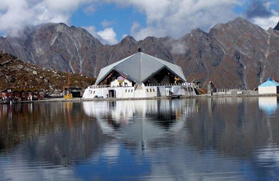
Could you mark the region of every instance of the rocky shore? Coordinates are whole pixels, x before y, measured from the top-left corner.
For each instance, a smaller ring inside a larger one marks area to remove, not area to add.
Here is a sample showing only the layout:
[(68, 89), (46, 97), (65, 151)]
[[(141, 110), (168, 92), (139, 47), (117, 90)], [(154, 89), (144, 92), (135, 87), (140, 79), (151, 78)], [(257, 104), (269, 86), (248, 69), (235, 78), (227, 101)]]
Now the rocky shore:
[[(30, 92), (34, 93), (36, 90), (38, 93), (41, 91), (45, 94), (49, 95), (53, 95), (60, 94), (64, 87), (68, 85), (68, 74), (69, 76), (69, 86), (78, 89), (82, 89), (94, 83), (95, 79), (91, 77), (85, 76), (81, 74), (69, 74), (65, 72), (60, 72), (53, 70), (38, 67), (28, 63), (26, 63), (14, 56), (6, 53), (0, 52), (0, 98), (2, 98), (2, 93), (7, 93), (7, 96), (16, 96), (15, 93)], [(23, 96), (22, 99), (26, 99)]]

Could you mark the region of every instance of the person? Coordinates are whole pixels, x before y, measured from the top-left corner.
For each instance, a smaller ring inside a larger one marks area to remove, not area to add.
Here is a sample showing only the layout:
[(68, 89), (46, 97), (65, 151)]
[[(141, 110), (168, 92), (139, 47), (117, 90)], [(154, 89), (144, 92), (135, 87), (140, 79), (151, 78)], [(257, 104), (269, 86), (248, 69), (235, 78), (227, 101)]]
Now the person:
[(2, 97), (2, 101), (5, 102), (6, 100), (5, 94), (3, 94)]
[(32, 101), (32, 95), (30, 93), (28, 96), (28, 100), (31, 101)]

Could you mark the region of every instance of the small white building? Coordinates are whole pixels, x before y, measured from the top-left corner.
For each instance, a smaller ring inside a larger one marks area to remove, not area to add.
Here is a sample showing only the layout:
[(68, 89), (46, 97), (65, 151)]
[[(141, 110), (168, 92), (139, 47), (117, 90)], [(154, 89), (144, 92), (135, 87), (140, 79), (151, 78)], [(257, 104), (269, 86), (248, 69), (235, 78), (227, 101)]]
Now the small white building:
[(194, 89), (192, 83), (187, 83), (181, 67), (171, 63), (152, 56), (146, 54), (141, 52), (137, 52), (137, 53), (105, 67), (101, 69), (96, 81), (95, 84), (86, 88), (82, 98), (88, 99), (99, 98), (148, 98), (159, 97), (174, 96), (197, 95)]
[(278, 83), (270, 78), (268, 78), (266, 82), (263, 83), (258, 86), (258, 94), (264, 94), (262, 95), (266, 94), (264, 95), (271, 94), (278, 94), (279, 92), (279, 83)]

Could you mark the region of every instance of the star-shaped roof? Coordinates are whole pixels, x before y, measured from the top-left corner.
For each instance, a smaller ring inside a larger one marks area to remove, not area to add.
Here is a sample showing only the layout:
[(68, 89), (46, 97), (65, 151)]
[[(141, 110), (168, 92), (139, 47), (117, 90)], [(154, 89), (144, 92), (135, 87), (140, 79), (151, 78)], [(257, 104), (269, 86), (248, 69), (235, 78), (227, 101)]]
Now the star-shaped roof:
[(97, 78), (95, 85), (98, 85), (110, 72), (114, 70), (121, 74), (125, 76), (129, 79), (137, 83), (141, 83), (145, 82), (149, 78), (157, 73), (164, 68), (166, 68), (171, 72), (178, 77), (183, 81), (186, 82), (186, 80), (181, 68), (181, 67), (178, 66), (169, 62), (163, 60), (149, 55), (141, 52), (138, 52), (130, 56), (112, 64), (101, 69), (101, 70)]

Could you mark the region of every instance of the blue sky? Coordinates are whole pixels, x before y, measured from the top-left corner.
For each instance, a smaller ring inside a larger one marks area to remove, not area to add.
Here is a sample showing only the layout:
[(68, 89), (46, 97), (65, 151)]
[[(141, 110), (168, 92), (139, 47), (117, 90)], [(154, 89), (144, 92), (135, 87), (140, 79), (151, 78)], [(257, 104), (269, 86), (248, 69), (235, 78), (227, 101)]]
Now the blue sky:
[(81, 27), (87, 30), (95, 37), (105, 44), (115, 44), (122, 40), (126, 35), (131, 35), (137, 40), (141, 40), (149, 36), (162, 37), (169, 36), (175, 38), (179, 38), (190, 32), (196, 28), (200, 28), (207, 32), (213, 26), (219, 23), (225, 23), (239, 17), (245, 18), (251, 22), (260, 26), (265, 29), (271, 27), (275, 27), (279, 19), (279, 0), (185, 0), (101, 0), (19, 0), (15, 1), (7, 0), (0, 0), (0, 36), (17, 35), (24, 26), (37, 25), (50, 22), (57, 23), (61, 22), (65, 23), (69, 26)]
[(92, 12), (86, 12), (86, 7), (81, 7), (72, 15), (71, 20), (72, 24), (78, 27), (82, 27), (86, 28), (94, 26), (96, 31), (91, 33), (96, 36), (96, 32), (104, 31), (104, 29), (111, 28), (116, 32), (116, 38), (115, 36), (116, 41), (122, 40), (125, 36), (130, 34), (130, 30), (134, 22), (137, 22), (144, 26), (145, 26), (146, 17), (139, 11), (131, 6), (129, 7), (121, 7), (116, 4), (101, 4)]

